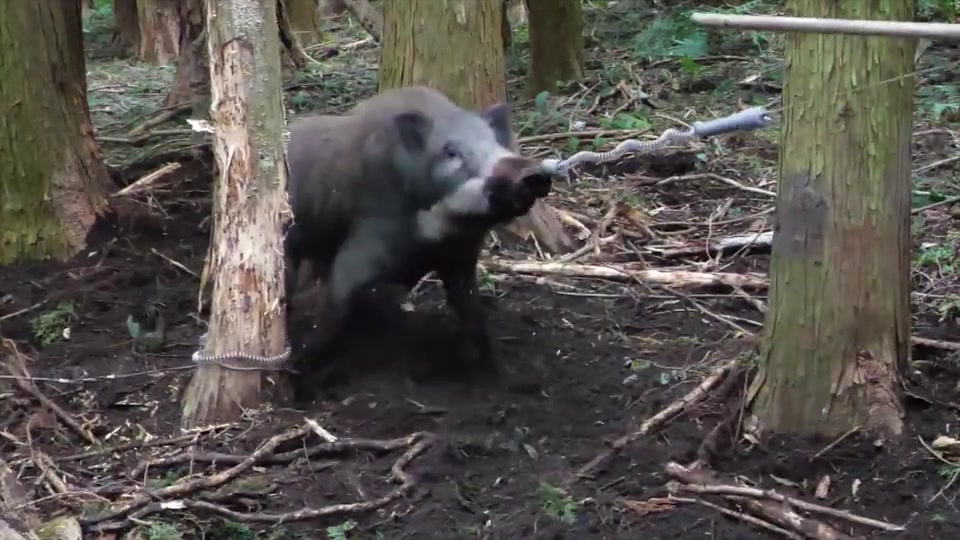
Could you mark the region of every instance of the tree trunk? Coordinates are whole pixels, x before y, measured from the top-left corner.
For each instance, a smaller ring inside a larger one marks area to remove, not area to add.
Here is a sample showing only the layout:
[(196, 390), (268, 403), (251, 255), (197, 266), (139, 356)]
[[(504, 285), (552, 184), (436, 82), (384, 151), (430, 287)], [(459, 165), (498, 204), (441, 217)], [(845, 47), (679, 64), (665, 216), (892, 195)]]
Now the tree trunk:
[(95, 9), (95, 5), (94, 0), (82, 0), (82, 15), (85, 16), (87, 15), (89, 11)]
[(383, 16), (366, 0), (342, 0), (345, 9), (350, 12), (353, 16), (375, 41), (379, 44), (382, 40), (383, 30)]
[(527, 11), (525, 5), (524, 0), (502, 0), (502, 6), (501, 14), (502, 22), (502, 26), (501, 31), (504, 49), (508, 49), (512, 43), (512, 25), (525, 23), (527, 19)]
[[(212, 306), (205, 354), (244, 353), (265, 356), (277, 355), (284, 349), (285, 331), (282, 242), (283, 221), (290, 211), (285, 198), (286, 172), (283, 137), (285, 131), (281, 87), (280, 51), (275, 0), (206, 0), (211, 86), (211, 119), (215, 130), (214, 145), (218, 174), (215, 184), (212, 241), (208, 269), (213, 278)], [(183, 426), (194, 426), (237, 419), (244, 408), (259, 406), (263, 372), (225, 369), (215, 364), (200, 365), (186, 391), (183, 403)]]
[(181, 0), (177, 14), (177, 25), (181, 30), (176, 72), (174, 82), (163, 104), (166, 110), (191, 104), (196, 107), (205, 102), (209, 94), (209, 70), (206, 49), (207, 44), (203, 38), (205, 27), (204, 0)]
[(501, 15), (500, 0), (453, 0), (442, 2), (431, 0), (384, 0), (383, 14), (384, 26), (379, 85), (380, 91), (412, 84), (422, 84), (433, 87), (447, 94), (454, 102), (466, 107), (480, 107), (506, 100), (505, 63), (500, 35)]
[[(289, 14), (287, 10), (289, 0), (276, 1), (276, 5), (279, 36), (281, 46), (281, 61), (282, 77), (286, 76), (288, 72), (299, 70), (306, 65), (308, 58), (301, 44), (292, 29), (292, 22)], [(298, 2), (303, 0), (293, 0)]]
[(180, 53), (181, 35), (179, 12), (179, 0), (136, 0), (139, 26), (140, 40), (138, 56), (142, 61), (157, 65), (163, 65), (168, 64), (176, 60)]
[[(836, 437), (859, 425), (889, 435), (901, 434), (903, 407), (898, 393), (901, 373), (908, 361), (910, 326), (910, 198), (913, 91), (914, 39), (794, 33), (788, 35), (777, 220), (771, 267), (770, 309), (766, 321), (766, 339), (759, 372), (750, 391), (759, 430)], [(793, 16), (912, 21), (915, 5), (914, 0), (879, 0), (875, 2), (837, 2), (821, 0), (792, 0), (788, 4)]]
[[(207, 20), (204, 15), (205, 0), (182, 0), (178, 2), (177, 25), (181, 30), (178, 60), (175, 78), (170, 90), (163, 103), (163, 110), (130, 131), (127, 135), (132, 137), (141, 135), (153, 127), (169, 120), (186, 110), (192, 110), (192, 118), (204, 118), (209, 107), (209, 63), (205, 33)], [(283, 58), (299, 58), (298, 53), (285, 48)], [(288, 31), (281, 28), (277, 13), (271, 20), (278, 21), (279, 36), (289, 35)], [(198, 144), (204, 140), (204, 136), (198, 133), (193, 136)], [(282, 4), (275, 1), (270, 3), (280, 12)]]
[(110, 179), (96, 142), (87, 104), (80, 3), (75, 0), (41, 2), (0, 2), (0, 157), (0, 264), (23, 259), (68, 258), (84, 248), (88, 232), (106, 206)]
[(137, 9), (137, 2), (133, 0), (114, 0), (113, 8), (114, 24), (113, 46), (114, 50), (114, 56), (118, 58), (125, 58), (138, 52), (140, 44), (140, 36), (139, 19)]
[(346, 12), (347, 6), (344, 0), (320, 0), (319, 10), (324, 17), (335, 16), (341, 15)]
[(556, 0), (549, 2), (534, 0), (526, 0), (529, 17), (530, 60), (526, 89), (527, 96), (532, 97), (543, 91), (553, 92), (558, 82), (577, 80), (583, 78), (584, 47), (583, 43), (582, 0)]
[[(501, 30), (502, 18), (501, 0), (449, 0), (443, 3), (432, 0), (383, 0), (383, 31), (379, 85), (381, 90), (416, 84), (432, 87), (444, 93), (461, 106), (475, 109), (506, 100), (505, 64)], [(542, 201), (538, 201), (527, 215), (514, 221), (506, 228), (522, 238), (532, 232), (549, 251), (558, 252), (569, 249), (572, 243), (554, 211)]]
[(286, 11), (291, 32), (303, 47), (309, 47), (318, 44), (322, 41), (318, 8), (316, 0), (282, 0)]

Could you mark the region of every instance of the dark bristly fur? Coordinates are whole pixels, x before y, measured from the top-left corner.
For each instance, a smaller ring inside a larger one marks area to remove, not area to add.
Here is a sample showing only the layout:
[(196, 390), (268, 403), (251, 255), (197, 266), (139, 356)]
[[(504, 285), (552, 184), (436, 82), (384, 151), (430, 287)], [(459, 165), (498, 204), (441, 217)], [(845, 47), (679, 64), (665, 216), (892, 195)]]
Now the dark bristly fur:
[(488, 228), (526, 214), (536, 199), (549, 193), (551, 178), (538, 172), (535, 162), (512, 153), (509, 108), (501, 103), (478, 113), (462, 109), (437, 91), (421, 87), (408, 87), (382, 93), (358, 105), (347, 116), (310, 116), (293, 124), (288, 148), (290, 200), (295, 220), (286, 237), (288, 315), (302, 260), (309, 261), (326, 285), (316, 330), (307, 343), (294, 344), (295, 350), (309, 346), (318, 353), (335, 337), (357, 291), (382, 283), (402, 284), (408, 291), (426, 274), (434, 270), (443, 282), (450, 305), (460, 320), (468, 357), (492, 368), (486, 324), (477, 292), (476, 265)]

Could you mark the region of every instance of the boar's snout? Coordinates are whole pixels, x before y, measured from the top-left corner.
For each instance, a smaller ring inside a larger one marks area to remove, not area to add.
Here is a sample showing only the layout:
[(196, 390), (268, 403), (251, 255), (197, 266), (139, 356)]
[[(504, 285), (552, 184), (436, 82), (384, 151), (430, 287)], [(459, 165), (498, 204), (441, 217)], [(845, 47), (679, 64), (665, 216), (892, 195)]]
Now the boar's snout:
[(520, 156), (511, 156), (500, 159), (493, 169), (492, 175), (494, 183), (511, 186), (518, 200), (525, 202), (530, 199), (529, 204), (533, 203), (532, 199), (545, 197), (550, 192), (552, 185), (552, 176), (542, 168), (540, 161)]

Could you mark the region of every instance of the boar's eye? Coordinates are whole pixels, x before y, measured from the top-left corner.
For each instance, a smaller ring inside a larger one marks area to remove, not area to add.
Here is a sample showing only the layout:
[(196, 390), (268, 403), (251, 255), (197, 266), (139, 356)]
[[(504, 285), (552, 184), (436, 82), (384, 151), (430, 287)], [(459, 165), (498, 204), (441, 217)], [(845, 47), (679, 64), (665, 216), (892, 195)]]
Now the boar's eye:
[(449, 142), (444, 145), (443, 150), (443, 154), (446, 159), (456, 159), (460, 158), (460, 153), (456, 147), (453, 143)]

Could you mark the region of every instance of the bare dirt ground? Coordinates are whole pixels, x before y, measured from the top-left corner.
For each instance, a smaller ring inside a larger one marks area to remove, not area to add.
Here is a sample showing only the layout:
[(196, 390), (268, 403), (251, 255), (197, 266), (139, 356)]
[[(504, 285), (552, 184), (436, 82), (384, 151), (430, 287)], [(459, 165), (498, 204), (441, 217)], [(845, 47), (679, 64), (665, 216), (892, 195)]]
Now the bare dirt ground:
[[(718, 365), (740, 357), (748, 367), (757, 342), (736, 327), (759, 337), (765, 290), (732, 291), (729, 287), (686, 289), (687, 297), (625, 281), (487, 271), (482, 279), (498, 356), (509, 369), (502, 384), (477, 384), (449, 377), (411, 377), (414, 364), (443, 365), (450, 351), (450, 318), (437, 285), (430, 284), (413, 300), (414, 312), (378, 305), (357, 319), (344, 354), (356, 368), (345, 381), (322, 388), (308, 410), (293, 410), (280, 400), (236, 424), (185, 435), (179, 430), (179, 398), (193, 373), (190, 355), (197, 349), (206, 314), (197, 312), (197, 291), (209, 235), (211, 159), (204, 149), (187, 154), (181, 123), (137, 146), (103, 143), (125, 186), (172, 160), (183, 166), (148, 193), (129, 198), (121, 213), (98, 230), (88, 251), (67, 263), (36, 263), (0, 268), (0, 333), (15, 343), (36, 387), (29, 392), (8, 377), (0, 380), (0, 442), (4, 458), (28, 489), (24, 505), (46, 516), (83, 509), (85, 519), (102, 518), (148, 488), (181, 505), (164, 508), (155, 500), (90, 526), (107, 533), (133, 528), (137, 538), (293, 539), (778, 538), (783, 536), (695, 501), (737, 508), (715, 495), (681, 494), (686, 500), (668, 499), (666, 464), (706, 459), (724, 484), (766, 489), (907, 528), (888, 533), (841, 518), (810, 514), (857, 538), (960, 538), (956, 458), (935, 455), (928, 446), (938, 435), (956, 436), (958, 368), (956, 354), (916, 346), (907, 384), (909, 434), (901, 444), (879, 444), (856, 433), (834, 441), (779, 439), (753, 446), (734, 428), (748, 371), (739, 368), (704, 400), (625, 447), (578, 479), (577, 470), (703, 381)], [(615, 167), (581, 169), (569, 183), (559, 182), (550, 200), (583, 225), (585, 250), (577, 264), (766, 275), (767, 253), (756, 247), (709, 258), (698, 252), (667, 256), (653, 248), (701, 246), (708, 240), (767, 229), (776, 173), (777, 128), (627, 159)], [(523, 103), (517, 121), (527, 151), (562, 153), (676, 125), (732, 112), (737, 100), (764, 105), (775, 102), (782, 70), (776, 62), (776, 45), (743, 35), (711, 46), (709, 55), (656, 47), (668, 19), (622, 21), (624, 13), (588, 11), (590, 76), (555, 95)], [(955, 191), (957, 161), (935, 164), (957, 156), (957, 49), (933, 46), (922, 59), (915, 142), (916, 208), (938, 202)], [(944, 204), (915, 212), (914, 335), (947, 341), (956, 335), (956, 237), (952, 206)], [(123, 132), (161, 99), (171, 72), (98, 57), (96, 19), (89, 30), (91, 105), (100, 135)], [(341, 110), (359, 96), (372, 94), (376, 51), (360, 45), (334, 56), (335, 48), (364, 38), (341, 20), (334, 43), (313, 52), (327, 71), (296, 74), (287, 85), (291, 111)], [(201, 483), (239, 463), (267, 441), (302, 426), (306, 416), (345, 442), (331, 443), (295, 433), (230, 483)], [(145, 313), (161, 313), (165, 326), (162, 344), (145, 350), (128, 321), (147, 321)], [(330, 505), (374, 504), (406, 479), (411, 490), (370, 512)], [(518, 28), (511, 76), (522, 81), (524, 28)], [(536, 259), (535, 248), (523, 253), (493, 246), (490, 253), (501, 261)], [(277, 523), (277, 514), (323, 508), (318, 519)], [(647, 32), (626, 35), (610, 21), (647, 22)], [(630, 97), (643, 90), (659, 109)], [(814, 495), (828, 478), (825, 496)]]

